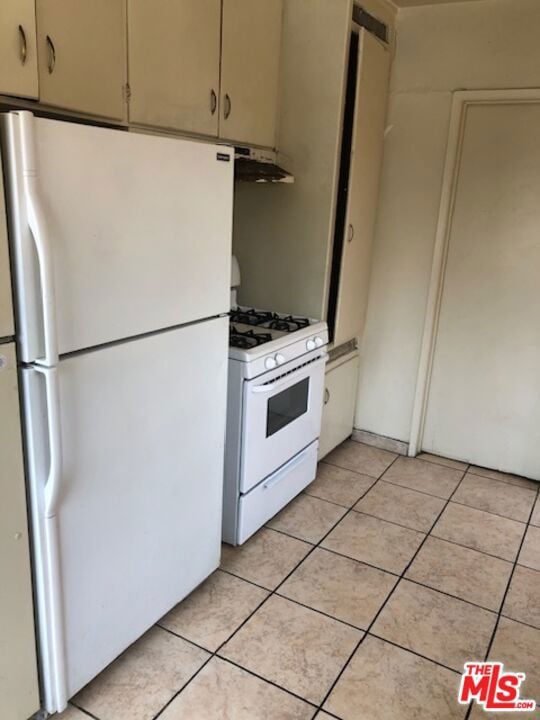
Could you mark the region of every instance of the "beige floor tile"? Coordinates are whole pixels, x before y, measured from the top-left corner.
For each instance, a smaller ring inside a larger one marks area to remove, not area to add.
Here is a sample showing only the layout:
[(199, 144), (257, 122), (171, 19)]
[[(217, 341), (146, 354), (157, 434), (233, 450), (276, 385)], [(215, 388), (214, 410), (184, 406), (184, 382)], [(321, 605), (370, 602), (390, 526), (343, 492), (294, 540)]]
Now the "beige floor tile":
[(222, 545), (221, 567), (225, 570), (271, 590), (275, 589), (282, 581), (306, 555), (313, 548), (309, 544), (266, 528), (262, 528), (242, 546), (234, 547), (227, 545)]
[(470, 466), (468, 472), (472, 474), (504, 482), (518, 486), (520, 486), (536, 490), (538, 485), (535, 481), (511, 474), (505, 473), (476, 466)]
[(359, 720), (365, 718), (371, 720), (462, 720), (468, 708), (458, 705), (457, 698), (460, 679), (459, 675), (406, 651), (369, 635), (362, 643), (333, 690), (324, 707), (345, 720)]
[(489, 556), (482, 553), (435, 538), (429, 537), (424, 544), (406, 574), (407, 578), (417, 581), (437, 590), (447, 593), (494, 611), (498, 612), (504, 595), (513, 566), (510, 562)]
[(280, 594), (365, 630), (373, 619), (397, 581), (397, 577), (384, 572), (325, 550), (317, 548), (299, 567), (279, 590)]
[(218, 570), (188, 597), (162, 619), (159, 625), (213, 652), (228, 638), (268, 595), (268, 592), (234, 576)]
[(323, 711), (321, 711), (315, 716), (314, 720), (333, 720), (334, 716), (327, 713)]
[(534, 502), (535, 492), (527, 488), (519, 487), (495, 480), (467, 473), (463, 481), (452, 499), (457, 502), (519, 521), (527, 522)]
[(352, 440), (348, 440), (343, 443), (325, 458), (325, 462), (377, 478), (389, 467), (397, 456), (396, 454), (361, 443)]
[(187, 687), (168, 707), (160, 716), (160, 720), (276, 720), (311, 720), (314, 710), (312, 706), (276, 687), (215, 656)]
[[(516, 672), (525, 672), (527, 676), (520, 689), (520, 695), (522, 699), (533, 699), (540, 700), (540, 641), (540, 631), (505, 618), (501, 618), (490, 654), (490, 659), (504, 663), (505, 669)], [(471, 714), (471, 720), (512, 720), (516, 718), (537, 720), (538, 714), (538, 708), (536, 713), (513, 712), (485, 713), (481, 706), (475, 705)]]
[[(540, 631), (505, 618), (501, 618), (490, 653), (490, 659), (502, 661), (507, 669), (517, 672), (525, 672), (527, 677), (522, 686), (522, 697), (533, 698), (540, 702)], [(522, 717), (527, 717), (527, 714), (521, 713)]]
[(428, 462), (415, 458), (409, 458), (399, 457), (384, 476), (384, 480), (400, 486), (424, 492), (446, 500), (451, 496), (463, 476), (462, 471)]
[(374, 484), (375, 479), (367, 475), (363, 475), (322, 461), (318, 466), (316, 480), (306, 488), (305, 493), (349, 508)]
[(151, 720), (155, 715), (195, 673), (204, 663), (210, 654), (160, 628), (154, 627), (132, 646), (75, 697), (76, 704), (102, 720)]
[(450, 502), (432, 531), (432, 535), (511, 561), (515, 561), (526, 526), (522, 523), (474, 508), (468, 506)]
[(332, 619), (283, 598), (272, 596), (248, 621), (219, 653), (225, 657), (311, 702), (320, 703), (362, 636), (361, 632)]
[(67, 709), (63, 712), (58, 714), (54, 714), (51, 718), (51, 720), (89, 720), (90, 716), (70, 704)]
[(317, 544), (324, 536), (338, 521), (347, 511), (344, 507), (307, 495), (299, 495), (273, 518), (268, 524), (269, 527), (305, 541)]
[(455, 469), (463, 471), (467, 469), (468, 465), (467, 463), (451, 459), (446, 458), (428, 453), (421, 453), (416, 457), (419, 459)]
[(540, 528), (529, 526), (518, 560), (518, 563), (524, 566), (540, 571)]
[(505, 602), (502, 614), (515, 620), (540, 628), (540, 572), (538, 571), (517, 565), (514, 572), (511, 583)]
[(465, 661), (484, 657), (495, 625), (496, 615), (488, 611), (430, 589), (402, 580), (383, 609), (372, 629), (374, 634), (440, 663), (461, 672)]
[(336, 527), (322, 543), (322, 547), (329, 549), (385, 570), (399, 574), (404, 570), (425, 537), (423, 533), (405, 528), (358, 512), (353, 512), (346, 516)]
[(530, 522), (533, 526), (540, 527), (540, 496), (539, 496), (536, 501), (533, 513)]
[(383, 481), (379, 481), (355, 506), (355, 510), (383, 519), (403, 525), (412, 529), (428, 532), (445, 504), (445, 500), (421, 493)]

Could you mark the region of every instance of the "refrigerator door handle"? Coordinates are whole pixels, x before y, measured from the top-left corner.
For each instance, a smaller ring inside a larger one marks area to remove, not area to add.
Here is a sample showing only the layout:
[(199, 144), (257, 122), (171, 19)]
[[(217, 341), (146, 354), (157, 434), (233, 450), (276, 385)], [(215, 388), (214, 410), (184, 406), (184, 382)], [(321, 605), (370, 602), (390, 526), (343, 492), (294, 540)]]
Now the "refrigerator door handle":
[(50, 244), (47, 233), (47, 224), (42, 205), (39, 199), (36, 156), (34, 142), (33, 123), (34, 119), (32, 113), (25, 111), (20, 113), (21, 142), (23, 166), (23, 178), (27, 209), (27, 218), (30, 231), (32, 235), (37, 254), (42, 297), (41, 301), (43, 313), (44, 357), (36, 358), (35, 362), (46, 367), (54, 367), (58, 361), (58, 351), (56, 330), (54, 281), (52, 260)]
[(62, 453), (59, 396), (57, 369), (40, 367), (36, 365), (33, 369), (42, 375), (45, 381), (46, 403), (47, 432), (49, 452), (49, 466), (44, 491), (44, 514), (47, 519), (53, 518), (57, 515), (60, 499), (62, 472)]

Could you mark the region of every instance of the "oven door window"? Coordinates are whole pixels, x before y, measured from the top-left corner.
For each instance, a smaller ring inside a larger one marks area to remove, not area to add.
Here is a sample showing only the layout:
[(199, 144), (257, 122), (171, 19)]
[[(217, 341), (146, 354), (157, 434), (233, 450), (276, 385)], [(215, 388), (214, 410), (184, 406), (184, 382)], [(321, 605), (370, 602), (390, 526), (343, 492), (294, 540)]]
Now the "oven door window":
[(269, 399), (267, 410), (267, 422), (266, 437), (270, 437), (307, 412), (308, 408), (309, 390), (309, 377), (286, 389)]

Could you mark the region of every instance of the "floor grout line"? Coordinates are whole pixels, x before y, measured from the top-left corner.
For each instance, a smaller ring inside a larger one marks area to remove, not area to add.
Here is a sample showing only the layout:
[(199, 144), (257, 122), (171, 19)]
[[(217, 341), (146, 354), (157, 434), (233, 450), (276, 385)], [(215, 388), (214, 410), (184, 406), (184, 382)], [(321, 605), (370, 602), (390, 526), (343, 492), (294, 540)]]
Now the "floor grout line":
[[(352, 652), (345, 664), (327, 692), (320, 706), (322, 710), (324, 705), (328, 700), (353, 658), (364, 641), (371, 633), (371, 631), (382, 612), (389, 602), (404, 578), (405, 574), (414, 561), (441, 516), (454, 494), (460, 486), (467, 471), (463, 471), (462, 476), (456, 487), (435, 519), (430, 530), (425, 536), (417, 549), (412, 556), (411, 559), (400, 575), (398, 580), (386, 599), (377, 612), (368, 627), (366, 632)], [(378, 480), (382, 480), (385, 474), (394, 463), (391, 464)]]
[[(513, 579), (520, 555), (528, 530), (531, 525), (531, 521), (540, 493), (540, 486), (536, 491), (536, 495), (529, 514), (528, 520), (525, 527), (512, 569), (499, 608), (495, 625), (483, 660), (487, 661), (494, 643), (500, 625), (501, 617), (507, 617), (502, 614)], [(473, 703), (471, 703), (464, 720), (469, 720), (473, 710)], [(508, 618), (512, 620), (513, 618)]]
[[(416, 492), (423, 495), (441, 500), (448, 504), (450, 498), (454, 493), (457, 486), (461, 484), (462, 478), (457, 484), (455, 489), (451, 492), (448, 498), (432, 493), (405, 485), (388, 480), (381, 479), (384, 483), (407, 490)], [(452, 470), (455, 472), (462, 472), (460, 471)]]
[[(80, 706), (72, 699), (70, 699), (68, 703), (68, 708), (69, 710), (69, 705), (71, 705), (81, 712), (94, 720), (100, 720), (100, 719), (89, 711)], [(54, 720), (54, 716), (53, 715), (53, 720)]]
[[(456, 500), (452, 500), (453, 504), (469, 508), (480, 511), (498, 518), (500, 518), (524, 525), (528, 524), (527, 521), (522, 520), (518, 520), (514, 518), (497, 513), (462, 502)], [(516, 487), (511, 485), (507, 484), (506, 487)]]
[(375, 633), (370, 631), (365, 633), (368, 635), (402, 650), (425, 660), (457, 675), (461, 676), (461, 672), (451, 667), (409, 648), (399, 644)]
[[(211, 660), (214, 656), (221, 657), (218, 654), (221, 649), (231, 640), (269, 599), (275, 595), (279, 595), (277, 591), (315, 549), (318, 545), (313, 545), (308, 552), (293, 568), (283, 579), (274, 590), (270, 591), (266, 598), (264, 598), (261, 602), (244, 620), (226, 640), (213, 652), (205, 662), (197, 671), (178, 691), (160, 711), (154, 716), (152, 720), (157, 720), (164, 711), (193, 680)], [(343, 515), (330, 529), (327, 534), (329, 534), (334, 528), (351, 510), (347, 510), (344, 508), (346, 511)], [(251, 672), (246, 668), (239, 666), (242, 669)], [(260, 678), (265, 681), (272, 683), (265, 678)], [(294, 694), (289, 691), (285, 690), (290, 694)], [(300, 698), (307, 702), (304, 698)], [(280, 688), (284, 690), (286, 688)], [(368, 489), (366, 493), (370, 490)]]
[[(489, 655), (502, 616), (502, 610), (517, 566), (518, 560), (535, 507), (534, 501), (527, 523), (452, 500), (470, 470), (470, 464), (464, 471), (420, 458), (422, 462), (462, 473), (462, 477), (449, 497), (445, 498), (384, 480), (384, 476), (401, 456), (399, 453), (378, 477), (363, 473), (323, 460), (325, 464), (345, 470), (361, 478), (368, 478), (373, 481), (367, 490), (349, 507), (306, 492), (301, 493), (343, 509), (344, 513), (316, 543), (300, 538), (272, 527), (264, 526), (268, 529), (309, 545), (309, 550), (282, 579), (273, 590), (220, 567), (216, 569), (269, 593), (247, 616), (240, 624), (213, 652), (160, 624), (161, 620), (157, 622), (156, 626), (209, 654), (208, 658), (159, 711), (151, 720), (157, 720), (165, 710), (188, 686), (213, 659), (217, 658), (234, 666), (270, 685), (311, 706), (314, 710), (314, 718), (320, 712), (366, 637), (374, 637), (459, 675), (458, 671), (399, 644), (381, 637), (371, 631), (378, 618), (403, 580), (456, 599), (483, 610), (498, 615), (485, 658)], [(289, 601), (357, 631), (363, 634), (319, 705), (272, 681), (220, 654), (222, 650), (262, 607), (273, 596)], [(366, 629), (362, 628), (282, 594), (278, 591), (313, 553), (317, 548), (387, 574), (397, 579), (395, 584)], [(426, 542), (429, 536), (512, 564), (512, 570), (498, 611), (494, 611), (412, 579), (404, 577)], [(423, 534), (422, 541), (401, 573), (396, 573), (322, 546), (323, 542), (345, 518), (352, 512), (369, 516), (399, 527)], [(524, 525), (524, 531), (514, 562), (432, 534), (434, 528), (451, 502)], [(355, 510), (354, 506), (370, 492), (379, 482), (384, 482), (445, 501), (443, 506), (427, 532), (408, 527), (363, 511)], [(100, 719), (71, 700), (72, 705), (94, 720)], [(514, 483), (493, 479), (508, 486), (523, 487)], [(513, 621), (528, 627), (535, 627), (521, 621), (508, 618)], [(465, 719), (469, 717), (472, 710), (471, 704)], [(340, 720), (338, 716), (326, 710), (333, 717)], [(469, 474), (493, 480), (482, 475)], [(535, 500), (540, 495), (537, 488)]]
[[(384, 573), (399, 580), (403, 579), (411, 583), (437, 592), (448, 597), (455, 599), (482, 610), (496, 614), (497, 610), (491, 609), (467, 599), (427, 584), (412, 577), (403, 577), (398, 573), (339, 552), (321, 545), (318, 545), (313, 547), (348, 560), (376, 571)], [(341, 623), (360, 630), (366, 631), (366, 629), (348, 622), (342, 619), (311, 606), (289, 596), (281, 594), (278, 590), (279, 586), (272, 590), (242, 576), (222, 568), (218, 570), (226, 573), (260, 589), (270, 593), (274, 593), (281, 597), (333, 619)], [(450, 544), (485, 555), (506, 563), (511, 566), (513, 562), (487, 554), (469, 547), (460, 545), (432, 535), (428, 535), (437, 540), (441, 540)], [(311, 554), (311, 550), (300, 563), (301, 564)], [(300, 568), (297, 565), (293, 573)], [(287, 535), (289, 537), (293, 538), (293, 536)], [(522, 622), (521, 624), (529, 625)]]
[(497, 478), (489, 477), (470, 469), (470, 468), (475, 466), (470, 465), (467, 474), (472, 475), (496, 482), (501, 483), (515, 487), (537, 491), (539, 483), (539, 481), (524, 477), (520, 476), (514, 476), (518, 479), (524, 480), (528, 483), (534, 484), (536, 487), (532, 487), (525, 484), (512, 482), (508, 480)]

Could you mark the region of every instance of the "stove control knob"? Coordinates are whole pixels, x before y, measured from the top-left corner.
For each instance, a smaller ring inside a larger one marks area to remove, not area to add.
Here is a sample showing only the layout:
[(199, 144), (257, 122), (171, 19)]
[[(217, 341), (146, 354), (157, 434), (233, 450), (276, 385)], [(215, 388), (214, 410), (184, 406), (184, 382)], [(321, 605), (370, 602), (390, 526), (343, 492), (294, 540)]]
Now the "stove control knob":
[(272, 357), (267, 357), (265, 360), (265, 367), (267, 370), (271, 370), (275, 368), (277, 365), (276, 359)]
[(283, 354), (279, 353), (275, 356), (275, 360), (277, 364), (278, 365), (282, 365), (286, 360), (285, 356)]
[(324, 342), (322, 338), (318, 336), (317, 335), (314, 339), (315, 346), (318, 348), (322, 347), (324, 344)]
[(306, 345), (306, 349), (309, 351), (311, 351), (315, 349), (316, 347), (315, 341), (311, 338), (307, 340)]

